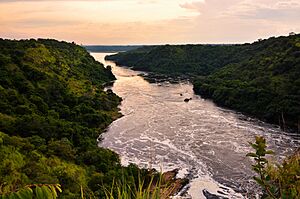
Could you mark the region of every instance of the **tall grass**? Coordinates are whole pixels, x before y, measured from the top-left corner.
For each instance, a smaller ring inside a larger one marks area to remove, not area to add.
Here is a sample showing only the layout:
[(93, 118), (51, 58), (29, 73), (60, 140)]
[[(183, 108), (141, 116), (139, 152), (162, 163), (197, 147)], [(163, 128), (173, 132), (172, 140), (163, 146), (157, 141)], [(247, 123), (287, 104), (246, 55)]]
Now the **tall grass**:
[(115, 179), (110, 190), (106, 189), (105, 190), (106, 199), (165, 199), (170, 198), (170, 196), (175, 186), (171, 187), (169, 182), (164, 182), (162, 174), (161, 175), (160, 173), (158, 178), (154, 175), (152, 175), (150, 181), (148, 182), (145, 181), (145, 178), (142, 178), (139, 174), (138, 181), (139, 182), (131, 184), (127, 182), (126, 178), (122, 177), (122, 179), (120, 180)]

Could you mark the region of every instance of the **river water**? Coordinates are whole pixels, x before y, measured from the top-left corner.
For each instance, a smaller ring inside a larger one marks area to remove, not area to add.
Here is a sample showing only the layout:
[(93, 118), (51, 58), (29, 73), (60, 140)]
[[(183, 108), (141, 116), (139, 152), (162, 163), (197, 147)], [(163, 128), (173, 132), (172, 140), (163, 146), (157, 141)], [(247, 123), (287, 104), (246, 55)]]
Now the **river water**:
[[(209, 100), (205, 100), (194, 94), (191, 83), (187, 82), (172, 84), (167, 82), (159, 84), (150, 84), (137, 74), (142, 73), (123, 67), (118, 67), (114, 63), (103, 60), (107, 53), (92, 53), (96, 60), (112, 66), (112, 70), (117, 79), (111, 89), (124, 100), (120, 106), (123, 117), (113, 122), (103, 136), (104, 140), (99, 145), (113, 150), (120, 154), (123, 165), (135, 163), (142, 167), (153, 168), (164, 171), (179, 168), (179, 176), (188, 176), (191, 180), (188, 195), (195, 199), (207, 198), (207, 192), (223, 198), (243, 198), (247, 195), (252, 198), (255, 194), (255, 184), (252, 179), (251, 162), (245, 155), (252, 150), (247, 142), (253, 142), (256, 135), (263, 135), (267, 140), (269, 146), (276, 152), (276, 156), (281, 159), (292, 153), (293, 149), (300, 146), (300, 140), (290, 135), (286, 135), (276, 127), (247, 117), (236, 112), (219, 107)], [(193, 98), (189, 103), (184, 102), (184, 98)]]

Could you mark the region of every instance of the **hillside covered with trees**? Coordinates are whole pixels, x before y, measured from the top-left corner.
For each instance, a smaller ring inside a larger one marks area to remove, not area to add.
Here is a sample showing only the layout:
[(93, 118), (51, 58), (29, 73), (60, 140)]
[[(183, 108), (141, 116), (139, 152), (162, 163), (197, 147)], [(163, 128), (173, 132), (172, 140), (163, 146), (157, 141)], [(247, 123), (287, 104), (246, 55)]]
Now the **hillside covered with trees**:
[(139, 70), (148, 71), (167, 74), (176, 76), (177, 75), (181, 75), (183, 74), (192, 76), (199, 75), (207, 75), (213, 72), (218, 68), (223, 66), (231, 62), (235, 62), (240, 60), (240, 57), (236, 54), (240, 51), (239, 48), (241, 47), (234, 48), (225, 45), (221, 46), (211, 45), (181, 45), (179, 46), (166, 45), (162, 46), (148, 46), (144, 47), (134, 50), (126, 52), (122, 52), (114, 55), (107, 56), (106, 59), (114, 61), (118, 64), (133, 67), (134, 70)]
[(61, 184), (63, 192), (59, 197), (64, 198), (81, 198), (82, 192), (86, 197), (105, 198), (104, 189), (111, 190), (113, 181), (121, 176), (130, 184), (135, 182), (134, 177), (145, 174), (135, 166), (122, 167), (118, 155), (110, 150), (97, 147), (97, 138), (112, 121), (120, 116), (117, 107), (120, 103), (121, 99), (109, 90), (105, 92), (102, 85), (115, 79), (111, 71), (95, 60), (84, 48), (74, 44), (52, 40), (26, 40), (16, 41), (0, 39), (0, 176), (0, 195), (5, 195), (18, 190), (26, 185), (35, 184)]
[(129, 66), (136, 70), (141, 70), (172, 75), (187, 75), (193, 79), (194, 88), (195, 92), (205, 98), (213, 99), (217, 104), (231, 108), (281, 126), (284, 130), (291, 129), (298, 131), (300, 124), (300, 34), (286, 37), (271, 38), (255, 42), (251, 44), (233, 45), (170, 45), (146, 47), (131, 51), (109, 56), (106, 59), (114, 61), (118, 64)]

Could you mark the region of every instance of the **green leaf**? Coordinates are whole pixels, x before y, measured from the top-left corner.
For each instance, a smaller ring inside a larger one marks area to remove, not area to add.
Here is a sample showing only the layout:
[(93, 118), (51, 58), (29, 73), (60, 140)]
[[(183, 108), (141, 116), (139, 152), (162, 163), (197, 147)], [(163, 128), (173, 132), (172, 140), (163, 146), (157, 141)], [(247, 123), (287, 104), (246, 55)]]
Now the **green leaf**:
[(53, 199), (54, 198), (52, 193), (51, 189), (48, 188), (48, 186), (42, 186), (41, 188), (43, 192), (44, 198), (51, 199)]
[(84, 199), (84, 193), (83, 188), (84, 187), (80, 186), (81, 190), (81, 198)]
[(276, 190), (278, 189), (274, 186), (270, 186), (270, 188), (269, 188), (271, 193), (274, 195), (276, 195)]
[[(297, 195), (297, 191), (295, 187), (292, 187), (291, 190), (291, 195), (292, 197), (296, 197)], [(300, 194), (300, 193), (299, 192), (299, 194)]]
[(5, 195), (0, 195), (0, 199), (7, 199), (7, 196)]
[(271, 155), (275, 154), (274, 151), (270, 150), (268, 150), (264, 153), (268, 154), (272, 154)]
[(252, 144), (250, 144), (252, 147), (253, 148), (256, 150), (258, 149), (258, 146), (255, 144), (250, 143)]
[(265, 158), (261, 158), (260, 161), (264, 163), (267, 163), (269, 161)]
[(266, 177), (266, 181), (270, 181), (271, 180), (270, 175), (267, 175)]
[(61, 193), (62, 192), (61, 185), (59, 184), (57, 184), (55, 188)]
[(281, 196), (282, 199), (288, 199), (287, 195), (286, 190), (283, 190), (283, 192)]
[(51, 186), (53, 185), (49, 186), (49, 187), (51, 190), (53, 197), (53, 198), (57, 198), (58, 194), (57, 196), (57, 192), (55, 186)]
[(253, 168), (254, 171), (258, 173), (260, 172), (260, 169), (256, 168)]
[(28, 188), (25, 188), (17, 192), (18, 197), (21, 199), (32, 199), (33, 197), (33, 192), (31, 188), (27, 187)]
[(254, 153), (249, 153), (245, 156), (250, 157), (256, 157), (258, 156)]
[(13, 193), (9, 194), (7, 198), (10, 199), (18, 199), (18, 195), (17, 197), (16, 193)]
[(35, 189), (35, 194), (37, 199), (45, 199), (42, 188), (37, 186)]
[(255, 176), (252, 178), (260, 185), (264, 187), (264, 185), (263, 181), (259, 178)]

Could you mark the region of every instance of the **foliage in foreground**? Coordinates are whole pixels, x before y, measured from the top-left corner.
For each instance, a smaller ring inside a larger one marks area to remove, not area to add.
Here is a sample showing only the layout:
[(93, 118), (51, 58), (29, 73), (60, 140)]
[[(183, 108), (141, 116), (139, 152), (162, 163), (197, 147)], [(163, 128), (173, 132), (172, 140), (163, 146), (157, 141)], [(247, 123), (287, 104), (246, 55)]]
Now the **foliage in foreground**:
[(147, 178), (141, 178), (139, 175), (138, 180), (135, 184), (128, 184), (128, 182), (124, 178), (120, 180), (116, 180), (113, 184), (110, 190), (105, 190), (106, 195), (106, 199), (158, 199), (169, 198), (171, 192), (172, 192), (171, 187), (168, 183), (164, 183), (162, 179), (162, 175), (160, 173), (160, 175), (156, 173), (157, 174), (153, 174)]
[(97, 139), (108, 125), (119, 116), (118, 109), (121, 99), (110, 90), (104, 91), (102, 85), (115, 79), (111, 71), (95, 60), (84, 48), (72, 43), (60, 42), (53, 40), (26, 40), (16, 41), (0, 39), (0, 170), (0, 195), (6, 195), (21, 189), (31, 184), (60, 184), (63, 191), (58, 197), (63, 198), (80, 198), (82, 189), (87, 197), (104, 198), (105, 194), (103, 187), (111, 187), (114, 179), (123, 174), (128, 181), (132, 181), (131, 176), (139, 170), (136, 166), (122, 167), (118, 155), (112, 151), (98, 147)]
[(0, 199), (44, 199), (55, 199), (58, 197), (58, 193), (62, 192), (62, 191), (59, 184), (52, 184), (50, 185), (31, 185), (25, 187), (25, 188), (18, 190), (20, 191), (13, 192), (9, 194), (0, 196)]
[(263, 189), (263, 194), (262, 198), (270, 199), (296, 199), (300, 198), (300, 152), (299, 150), (293, 155), (285, 159), (282, 165), (276, 164), (277, 165), (272, 164), (266, 159), (266, 155), (273, 154), (273, 151), (267, 149), (266, 140), (262, 137), (256, 137), (255, 143), (250, 143), (253, 148), (255, 149), (255, 153), (248, 153), (247, 156), (252, 157), (256, 163), (252, 165), (253, 169), (258, 175), (253, 178)]
[[(146, 170), (138, 170), (134, 165), (130, 165), (131, 169), (135, 170), (137, 172), (132, 172), (130, 176), (129, 176), (123, 171), (120, 178), (115, 177), (110, 187), (106, 186), (102, 183), (98, 188), (103, 190), (105, 194), (99, 198), (114, 199), (158, 199), (169, 198), (172, 194), (175, 189), (175, 186), (171, 186), (172, 181), (165, 180), (162, 174), (157, 172), (154, 170), (145, 173)], [(23, 188), (4, 194), (0, 194), (0, 199), (33, 199), (31, 198), (40, 199), (49, 199), (64, 198), (64, 194), (58, 194), (62, 192), (60, 184), (34, 184), (32, 185), (27, 185)], [(87, 190), (80, 186), (80, 195), (74, 196), (73, 197), (85, 199), (95, 199), (100, 197), (92, 194)]]

